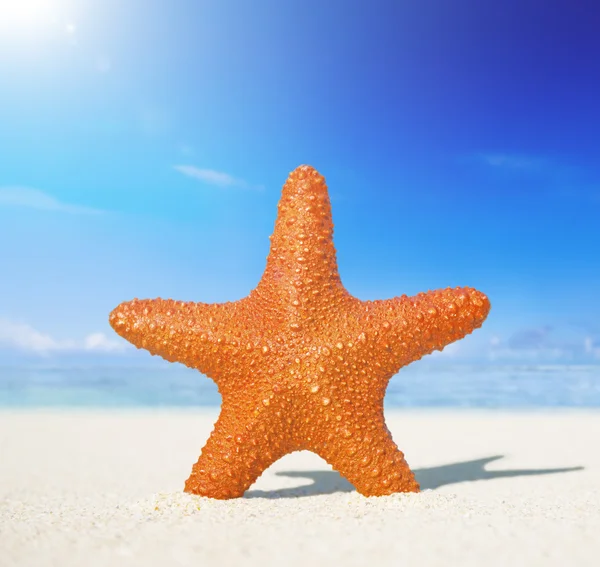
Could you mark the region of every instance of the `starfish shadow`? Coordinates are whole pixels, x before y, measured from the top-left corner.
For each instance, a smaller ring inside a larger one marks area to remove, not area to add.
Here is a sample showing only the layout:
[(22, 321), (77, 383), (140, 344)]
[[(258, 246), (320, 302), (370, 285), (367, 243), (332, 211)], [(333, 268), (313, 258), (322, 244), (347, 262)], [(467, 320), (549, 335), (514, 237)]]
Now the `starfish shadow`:
[(585, 469), (581, 466), (562, 468), (530, 469), (488, 470), (484, 467), (489, 463), (503, 459), (503, 454), (484, 458), (415, 470), (415, 474), (422, 490), (429, 489), (436, 489), (446, 485), (468, 482), (501, 478), (524, 476), (537, 476), (578, 471)]
[[(422, 490), (439, 488), (446, 485), (499, 478), (526, 476), (535, 476), (571, 472), (583, 470), (582, 466), (563, 468), (535, 469), (516, 469), (491, 471), (484, 468), (487, 464), (502, 459), (503, 454), (489, 457), (414, 470), (415, 475), (421, 486)], [(312, 470), (314, 471), (286, 471), (276, 472), (278, 476), (311, 480), (312, 484), (269, 491), (259, 490), (250, 490), (245, 493), (245, 498), (293, 498), (307, 496), (332, 494), (342, 492), (355, 492), (354, 486), (335, 471)]]

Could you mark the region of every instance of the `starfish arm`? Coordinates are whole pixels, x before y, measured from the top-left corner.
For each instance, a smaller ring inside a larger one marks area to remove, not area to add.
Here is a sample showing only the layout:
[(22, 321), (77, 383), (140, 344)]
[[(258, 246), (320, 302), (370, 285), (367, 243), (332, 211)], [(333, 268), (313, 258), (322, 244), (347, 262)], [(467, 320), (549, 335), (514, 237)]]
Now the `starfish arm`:
[(462, 338), (481, 326), (490, 311), (490, 302), (484, 294), (472, 288), (449, 288), (421, 293), (411, 297), (404, 296), (386, 300), (367, 302), (365, 317), (371, 327), (375, 327), (374, 347), (387, 377), (394, 374), (402, 367), (436, 350), (442, 350), (445, 346)]
[(274, 411), (269, 411), (262, 407), (246, 408), (246, 412), (239, 412), (240, 407), (232, 409), (224, 403), (224, 407), (206, 444), (197, 462), (193, 465), (191, 474), (185, 484), (185, 492), (218, 499), (227, 499), (240, 497), (270, 465), (290, 451), (285, 442), (286, 432), (282, 419), (276, 415)]
[(421, 489), (403, 455), (392, 439), (391, 435), (385, 424), (382, 412), (373, 419), (364, 420), (369, 424), (366, 428), (364, 423), (359, 424), (359, 427), (348, 425), (330, 429), (328, 437), (335, 438), (335, 443), (327, 443), (313, 449), (317, 453), (354, 486), (359, 493), (365, 496), (385, 495), (400, 492), (417, 492)]
[(139, 348), (143, 348), (171, 362), (179, 362), (196, 369), (214, 379), (223, 374), (223, 367), (226, 362), (230, 350), (236, 350), (239, 343), (235, 338), (234, 319), (242, 314), (244, 301), (216, 304), (185, 302), (157, 298), (150, 300), (137, 300), (123, 303), (110, 313), (109, 322), (117, 333)]

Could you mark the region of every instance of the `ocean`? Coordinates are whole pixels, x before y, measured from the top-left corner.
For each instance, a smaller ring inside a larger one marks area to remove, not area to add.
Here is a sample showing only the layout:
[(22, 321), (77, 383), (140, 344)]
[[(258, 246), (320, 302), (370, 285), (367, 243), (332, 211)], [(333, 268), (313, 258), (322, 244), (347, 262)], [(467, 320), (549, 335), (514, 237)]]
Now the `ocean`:
[[(403, 368), (389, 383), (385, 403), (387, 408), (427, 408), (436, 407), (459, 408), (600, 408), (600, 365), (447, 365), (422, 363)], [(66, 407), (93, 407), (102, 408), (219, 406), (220, 396), (214, 383), (199, 373), (179, 365), (142, 367), (86, 366), (76, 367), (0, 367), (0, 408)]]

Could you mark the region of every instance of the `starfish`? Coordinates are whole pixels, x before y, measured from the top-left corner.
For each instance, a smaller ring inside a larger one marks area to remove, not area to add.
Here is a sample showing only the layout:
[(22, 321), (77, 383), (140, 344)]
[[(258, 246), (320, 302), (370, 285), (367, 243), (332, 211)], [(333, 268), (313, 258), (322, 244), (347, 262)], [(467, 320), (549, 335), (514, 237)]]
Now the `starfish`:
[(240, 497), (271, 464), (290, 452), (309, 449), (320, 456), (367, 497), (419, 490), (419, 486), (402, 453), (393, 440), (384, 420), (383, 401), (388, 381), (402, 367), (469, 334), (483, 323), (491, 307), (486, 295), (471, 288), (451, 288), (384, 300), (362, 301), (352, 296), (342, 285), (337, 266), (330, 201), (324, 178), (311, 166), (300, 166), (290, 174), (283, 188), (265, 271), (256, 288), (240, 301), (212, 304), (175, 301), (169, 299), (137, 300), (123, 303), (111, 312), (109, 321), (118, 334), (154, 355), (195, 368), (215, 381), (222, 398), (221, 412), (213, 430), (185, 485), (185, 492), (221, 499)]

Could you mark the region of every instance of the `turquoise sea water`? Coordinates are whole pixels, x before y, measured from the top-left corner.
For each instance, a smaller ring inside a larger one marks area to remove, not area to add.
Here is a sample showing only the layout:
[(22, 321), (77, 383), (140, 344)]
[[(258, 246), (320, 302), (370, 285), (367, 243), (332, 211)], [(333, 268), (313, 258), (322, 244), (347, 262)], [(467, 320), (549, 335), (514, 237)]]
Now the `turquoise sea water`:
[[(573, 366), (427, 365), (406, 367), (390, 381), (386, 397), (386, 407), (546, 408), (551, 407), (600, 407), (600, 366)], [(215, 383), (197, 372), (178, 365), (167, 367), (121, 367), (107, 366), (83, 367), (0, 367), (0, 407), (166, 407), (215, 406), (221, 402)]]

